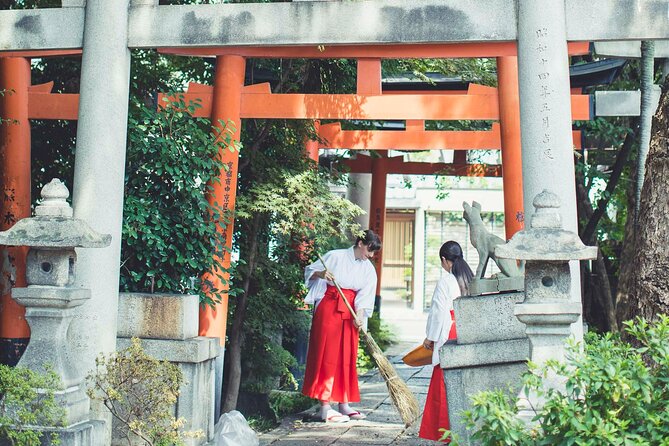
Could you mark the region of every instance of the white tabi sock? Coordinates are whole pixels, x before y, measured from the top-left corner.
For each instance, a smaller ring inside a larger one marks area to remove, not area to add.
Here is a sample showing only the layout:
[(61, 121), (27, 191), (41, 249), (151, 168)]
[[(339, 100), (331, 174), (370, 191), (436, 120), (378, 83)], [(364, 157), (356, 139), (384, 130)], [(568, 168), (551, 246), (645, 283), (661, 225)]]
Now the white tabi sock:
[(332, 409), (330, 405), (328, 404), (326, 405), (322, 405), (320, 411), (320, 415), (321, 419), (326, 420), (327, 418), (328, 411)]
[(347, 415), (356, 411), (350, 407), (348, 403), (339, 403), (339, 412), (345, 415)]

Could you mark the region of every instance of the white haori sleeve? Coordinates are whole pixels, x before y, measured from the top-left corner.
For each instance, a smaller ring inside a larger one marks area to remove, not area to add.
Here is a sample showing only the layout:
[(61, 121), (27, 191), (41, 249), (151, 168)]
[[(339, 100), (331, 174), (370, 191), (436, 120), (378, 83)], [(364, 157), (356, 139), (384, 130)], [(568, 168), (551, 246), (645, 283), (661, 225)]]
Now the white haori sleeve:
[[(305, 286), (307, 287), (308, 291), (307, 295), (304, 300), (306, 304), (310, 304), (317, 305), (324, 296), (327, 288), (328, 282), (324, 279), (316, 277), (312, 277), (315, 272), (323, 271), (326, 269), (320, 259), (305, 267)], [(328, 264), (328, 260), (334, 251), (329, 251), (323, 256), (323, 260)]]
[(426, 338), (436, 343), (443, 337), (442, 335), (447, 324), (450, 331), (450, 308), (447, 308), (448, 298), (448, 287), (445, 281), (444, 277), (441, 277), (437, 283), (432, 299), (426, 327)]
[(447, 273), (442, 276), (438, 282), (434, 292), (426, 327), (426, 338), (434, 342), (432, 357), (432, 365), (439, 365), (439, 349), (446, 343), (453, 322), (451, 318), (450, 311), (453, 307), (453, 300), (460, 295), (459, 288), (457, 281), (451, 273)]
[(367, 318), (371, 317), (373, 312), (377, 285), (377, 278), (376, 271), (373, 265), (370, 261), (364, 261), (363, 266), (365, 268), (359, 268), (363, 276), (359, 279), (363, 285), (358, 292), (354, 301), (356, 312), (360, 309), (364, 310), (363, 315)]

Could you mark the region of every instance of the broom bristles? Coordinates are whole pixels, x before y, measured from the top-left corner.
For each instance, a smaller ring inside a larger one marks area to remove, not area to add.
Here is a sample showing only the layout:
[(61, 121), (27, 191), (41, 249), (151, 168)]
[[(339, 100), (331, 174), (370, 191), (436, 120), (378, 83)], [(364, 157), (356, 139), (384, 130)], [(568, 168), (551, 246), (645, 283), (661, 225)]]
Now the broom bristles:
[(408, 387), (406, 383), (400, 378), (395, 369), (371, 336), (364, 330), (360, 330), (363, 335), (362, 337), (367, 351), (376, 364), (386, 384), (392, 402), (406, 426), (410, 426), (419, 416), (419, 405), (415, 396)]

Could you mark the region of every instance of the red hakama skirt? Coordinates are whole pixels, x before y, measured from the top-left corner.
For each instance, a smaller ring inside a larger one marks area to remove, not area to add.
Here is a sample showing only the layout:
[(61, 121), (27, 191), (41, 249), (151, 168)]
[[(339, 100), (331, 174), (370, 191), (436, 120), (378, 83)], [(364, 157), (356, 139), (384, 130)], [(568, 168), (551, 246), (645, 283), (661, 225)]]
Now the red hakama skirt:
[[(433, 369), (431, 380), (429, 385), (428, 392), (418, 437), (422, 438), (437, 441), (441, 438), (443, 434), (439, 429), (450, 429), (450, 423), (448, 413), (448, 408), (446, 390), (441, 367), (438, 363)], [(454, 310), (451, 310), (451, 318), (453, 322), (450, 329), (448, 339), (457, 339), (454, 317)], [(450, 440), (445, 441), (450, 443)]]
[[(359, 330), (354, 326), (352, 316), (335, 287), (328, 286), (325, 295), (317, 307), (312, 321), (302, 393), (307, 396), (323, 401), (352, 402), (360, 402), (360, 397), (356, 365), (359, 339)], [(356, 292), (348, 289), (343, 289), (344, 295), (353, 308)]]

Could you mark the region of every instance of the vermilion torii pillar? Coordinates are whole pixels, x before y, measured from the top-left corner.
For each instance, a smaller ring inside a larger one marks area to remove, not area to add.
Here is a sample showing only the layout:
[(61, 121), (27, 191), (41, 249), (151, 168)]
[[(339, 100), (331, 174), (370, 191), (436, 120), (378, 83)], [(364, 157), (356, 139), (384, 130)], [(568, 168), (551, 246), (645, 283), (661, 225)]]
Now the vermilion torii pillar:
[[(387, 172), (385, 171), (383, 160), (375, 157), (372, 161), (372, 176), (369, 223), (369, 228), (376, 232), (383, 242), (384, 231), (386, 216), (386, 204)], [(358, 59), (357, 64), (357, 95), (382, 95), (382, 83), (381, 60), (377, 58), (373, 59)], [(381, 288), (382, 271), (383, 261), (383, 247), (374, 257), (373, 262), (377, 275), (377, 281), (375, 307), (375, 311), (379, 312), (381, 296), (380, 294)], [(381, 155), (385, 158), (385, 154)]]
[(518, 75), (518, 62), (515, 56), (497, 57), (497, 65), (500, 123), (503, 173), (504, 207), (506, 238), (510, 239), (513, 235), (524, 227), (523, 185), (522, 167)]
[[(220, 134), (219, 138), (224, 136), (225, 126), (230, 125), (235, 126), (231, 138), (238, 143), (241, 133), (241, 94), (244, 83), (245, 65), (245, 60), (242, 56), (227, 55), (217, 57), (216, 62), (214, 86), (211, 113), (211, 122), (214, 131)], [(213, 284), (216, 289), (223, 291), (224, 296), (214, 308), (207, 306), (201, 307), (199, 327), (201, 336), (213, 336), (219, 337), (222, 346), (225, 342), (227, 310), (228, 299), (227, 295), (229, 274), (223, 271), (223, 282), (218, 277), (221, 271), (216, 271), (206, 275), (205, 279)], [(222, 154), (226, 169), (220, 182), (213, 185), (213, 190), (208, 198), (210, 202), (232, 212), (235, 207), (238, 170), (238, 151), (225, 149)], [(221, 267), (224, 271), (230, 268), (230, 254), (234, 225), (233, 217), (225, 228), (221, 228), (227, 250), (221, 260)]]
[[(317, 164), (319, 160), (319, 140), (307, 139), (305, 142), (305, 153), (306, 157)], [(314, 130), (317, 135), (320, 129), (320, 121), (316, 120), (314, 122)]]
[[(0, 98), (0, 116), (3, 120), (0, 124), (0, 175), (3, 189), (2, 200), (2, 219), (0, 223), (0, 230), (7, 230), (20, 219), (30, 217), (31, 192), (30, 129), (28, 106), (28, 91), (31, 81), (30, 60), (22, 57), (2, 57), (0, 61), (0, 89), (5, 90)], [(15, 366), (28, 343), (31, 331), (25, 319), (25, 309), (11, 298), (11, 288), (16, 287), (25, 287), (25, 260), (27, 253), (27, 247), (1, 247), (2, 267), (2, 296), (0, 302), (0, 363)]]
[[(199, 332), (200, 336), (218, 337), (221, 347), (225, 346), (228, 300), (232, 242), (238, 171), (238, 151), (223, 148), (221, 154), (226, 170), (222, 175), (221, 181), (212, 185), (213, 190), (208, 197), (208, 202), (218, 205), (231, 213), (230, 220), (225, 227), (218, 228), (225, 243), (225, 252), (220, 260), (220, 268), (205, 274), (204, 280), (211, 283), (221, 294), (220, 299), (214, 306), (204, 305), (200, 307)], [(233, 55), (217, 56), (216, 62), (211, 114), (211, 124), (214, 132), (218, 134), (218, 138), (224, 138), (226, 127), (230, 125), (235, 128), (231, 135), (236, 148), (241, 137), (241, 95), (244, 82), (246, 61), (244, 57)], [(220, 415), (223, 369), (224, 356), (220, 355), (216, 358), (215, 373), (215, 420)], [(203, 288), (207, 291), (208, 284)]]

